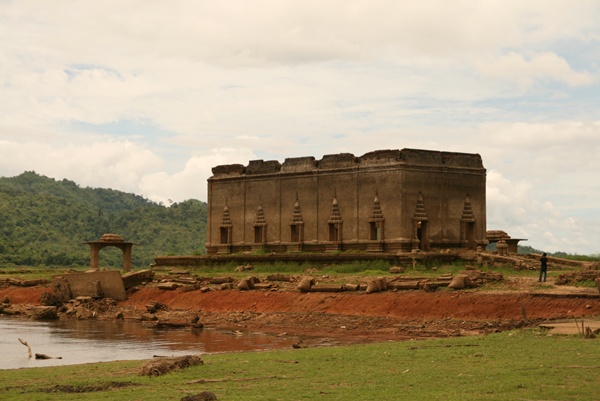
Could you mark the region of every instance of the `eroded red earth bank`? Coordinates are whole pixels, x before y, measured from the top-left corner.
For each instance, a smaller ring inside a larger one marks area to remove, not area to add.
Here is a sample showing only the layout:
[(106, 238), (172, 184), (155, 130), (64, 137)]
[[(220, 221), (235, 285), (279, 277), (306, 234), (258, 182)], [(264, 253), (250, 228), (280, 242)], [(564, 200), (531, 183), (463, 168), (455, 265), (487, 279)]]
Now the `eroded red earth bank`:
[[(183, 292), (162, 290), (155, 287), (144, 287), (129, 296), (128, 300), (117, 304), (98, 318), (112, 318), (118, 310), (127, 318), (139, 318), (150, 302), (160, 302), (168, 309), (184, 316), (198, 316), (205, 325), (243, 331), (258, 331), (325, 339), (339, 343), (394, 340), (413, 338), (478, 334), (560, 319), (600, 317), (600, 299), (592, 292), (533, 293), (526, 291), (511, 292), (453, 291), (424, 292), (419, 290), (375, 293), (303, 293), (296, 291), (247, 291), (229, 290), (202, 292), (198, 291)], [(0, 299), (9, 298), (12, 304), (39, 304), (40, 296), (47, 288), (41, 287), (27, 288), (9, 287), (0, 289)]]

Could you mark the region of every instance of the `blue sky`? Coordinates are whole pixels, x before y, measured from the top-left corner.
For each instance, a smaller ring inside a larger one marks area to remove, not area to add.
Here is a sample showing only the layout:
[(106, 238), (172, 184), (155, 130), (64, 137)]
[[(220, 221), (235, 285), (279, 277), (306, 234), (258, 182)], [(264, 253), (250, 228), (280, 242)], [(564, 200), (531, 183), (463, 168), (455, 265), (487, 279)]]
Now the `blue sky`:
[(206, 200), (206, 180), (215, 164), (246, 163), (255, 159), (284, 161), (288, 157), (313, 156), (349, 152), (359, 156), (372, 150), (412, 148), (480, 153), (487, 169), (488, 229), (502, 229), (541, 250), (587, 254), (600, 251), (600, 1), (467, 1), (422, 0), (418, 2), (380, 0), (228, 1), (177, 0), (171, 2), (142, 0), (89, 2), (73, 1), (0, 1), (0, 176), (13, 176), (29, 170), (58, 179), (68, 178), (83, 186), (112, 188), (138, 194), (158, 202), (181, 201), (192, 198)]

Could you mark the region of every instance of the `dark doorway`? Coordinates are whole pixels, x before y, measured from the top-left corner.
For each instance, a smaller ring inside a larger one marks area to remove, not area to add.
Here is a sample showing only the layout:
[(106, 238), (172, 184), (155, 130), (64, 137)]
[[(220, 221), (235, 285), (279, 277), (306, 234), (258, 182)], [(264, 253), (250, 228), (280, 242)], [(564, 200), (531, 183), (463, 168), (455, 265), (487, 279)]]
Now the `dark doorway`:
[(469, 249), (474, 249), (476, 248), (475, 237), (475, 223), (473, 222), (467, 222), (466, 225), (465, 239), (466, 239), (468, 246)]
[(265, 243), (266, 233), (266, 227), (264, 226), (255, 226), (254, 229), (254, 243)]
[(339, 229), (336, 224), (332, 223), (330, 223), (329, 226), (329, 241), (334, 242), (338, 242), (339, 240)]
[(291, 225), (291, 242), (301, 242), (302, 240), (302, 227), (303, 226), (294, 224), (295, 225)]
[(426, 221), (419, 221), (417, 224), (417, 237), (419, 241), (419, 246), (421, 250), (425, 250), (428, 249), (428, 235), (427, 228), (428, 222)]
[(225, 227), (221, 227), (220, 230), (220, 244), (229, 244), (230, 230), (229, 228)]
[(369, 239), (371, 240), (375, 240), (380, 241), (381, 239), (381, 227), (380, 223), (376, 222), (370, 222), (370, 235)]

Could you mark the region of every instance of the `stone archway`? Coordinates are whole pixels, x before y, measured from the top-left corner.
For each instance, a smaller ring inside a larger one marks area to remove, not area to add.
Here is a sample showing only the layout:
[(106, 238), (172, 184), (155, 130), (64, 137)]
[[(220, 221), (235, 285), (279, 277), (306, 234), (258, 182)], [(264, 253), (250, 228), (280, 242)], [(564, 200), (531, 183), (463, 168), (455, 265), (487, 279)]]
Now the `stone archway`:
[(131, 242), (125, 242), (118, 234), (105, 234), (97, 241), (84, 242), (84, 244), (90, 245), (91, 255), (90, 269), (95, 271), (99, 270), (99, 256), (100, 250), (111, 245), (118, 248), (123, 252), (123, 258), (122, 267), (124, 272), (130, 271), (132, 266), (132, 249), (133, 245), (138, 245)]

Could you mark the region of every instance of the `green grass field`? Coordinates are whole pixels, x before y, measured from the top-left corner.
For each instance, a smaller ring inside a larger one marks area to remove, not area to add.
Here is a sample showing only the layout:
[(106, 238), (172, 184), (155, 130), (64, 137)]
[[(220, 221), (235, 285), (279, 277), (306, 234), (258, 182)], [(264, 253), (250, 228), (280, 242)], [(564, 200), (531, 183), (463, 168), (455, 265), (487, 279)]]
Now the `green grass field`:
[(0, 400), (179, 400), (186, 395), (209, 391), (215, 392), (219, 400), (530, 400), (600, 400), (600, 339), (584, 339), (579, 336), (548, 336), (544, 330), (524, 330), (492, 334), (488, 336), (384, 343), (343, 347), (329, 347), (258, 352), (203, 355), (204, 364), (152, 378), (137, 375), (144, 361), (132, 361), (30, 369), (0, 370)]

